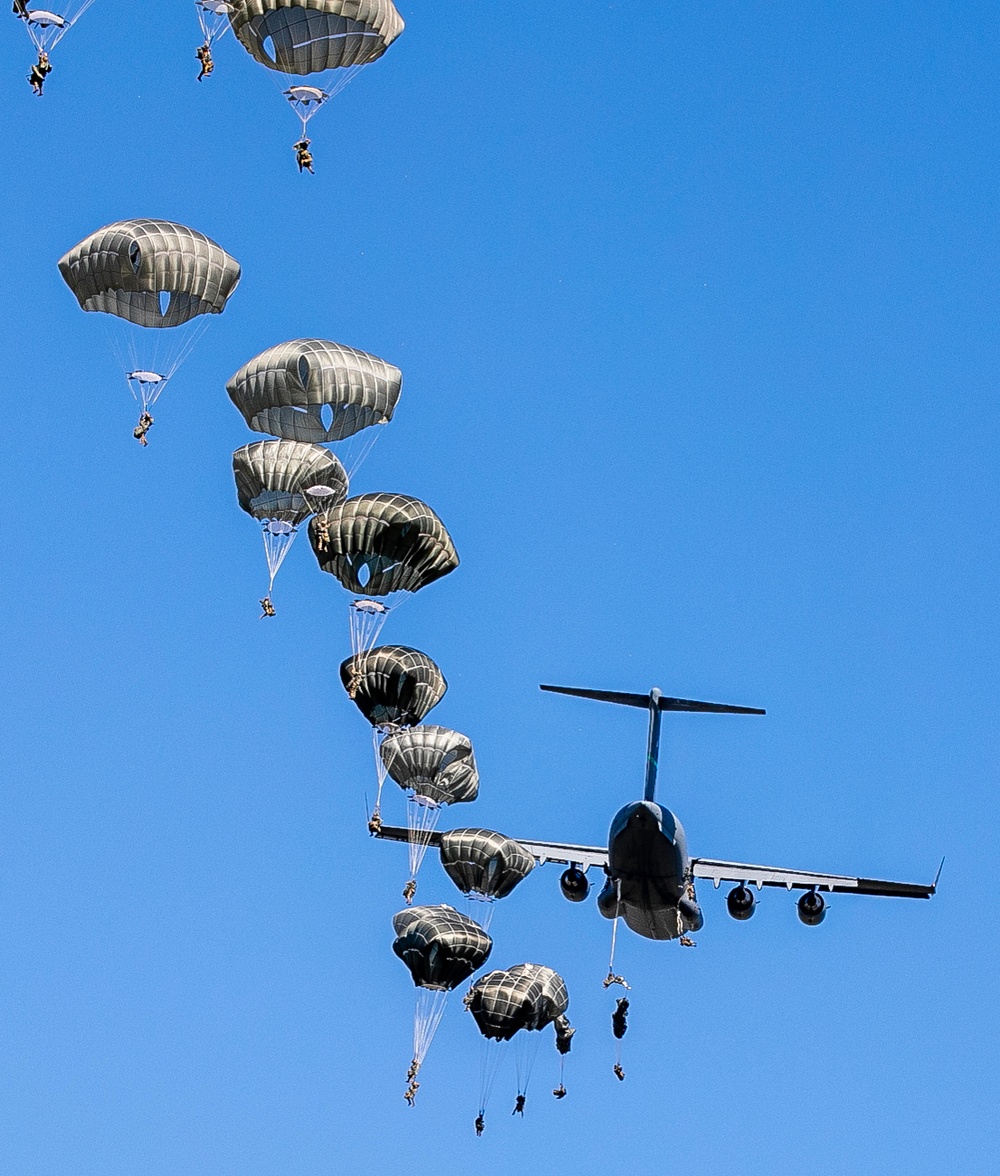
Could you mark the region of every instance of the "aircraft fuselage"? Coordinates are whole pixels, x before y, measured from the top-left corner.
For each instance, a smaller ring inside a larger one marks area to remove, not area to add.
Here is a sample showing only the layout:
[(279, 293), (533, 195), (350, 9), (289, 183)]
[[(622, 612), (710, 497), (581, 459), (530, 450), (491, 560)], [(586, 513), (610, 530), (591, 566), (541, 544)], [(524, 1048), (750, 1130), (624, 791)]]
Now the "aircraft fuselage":
[(598, 899), (599, 911), (610, 920), (620, 915), (632, 930), (645, 937), (658, 940), (671, 939), (701, 928), (703, 919), (696, 901), (690, 874), (690, 862), (684, 830), (680, 822), (672, 812), (649, 799), (628, 804), (617, 813), (610, 827), (608, 849), (608, 880)]

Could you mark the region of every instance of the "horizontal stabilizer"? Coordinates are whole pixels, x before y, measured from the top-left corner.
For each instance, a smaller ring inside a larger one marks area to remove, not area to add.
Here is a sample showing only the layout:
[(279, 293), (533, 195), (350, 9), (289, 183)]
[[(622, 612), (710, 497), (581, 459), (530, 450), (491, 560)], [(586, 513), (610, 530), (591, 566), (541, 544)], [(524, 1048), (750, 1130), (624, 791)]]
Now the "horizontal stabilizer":
[[(548, 685), (541, 685), (540, 690), (645, 709), (649, 710), (651, 699), (650, 693), (644, 694), (571, 688)], [(678, 711), (708, 713), (749, 714), (760, 715), (767, 713), (762, 709), (667, 697), (661, 695), (658, 699), (658, 710), (663, 711)]]

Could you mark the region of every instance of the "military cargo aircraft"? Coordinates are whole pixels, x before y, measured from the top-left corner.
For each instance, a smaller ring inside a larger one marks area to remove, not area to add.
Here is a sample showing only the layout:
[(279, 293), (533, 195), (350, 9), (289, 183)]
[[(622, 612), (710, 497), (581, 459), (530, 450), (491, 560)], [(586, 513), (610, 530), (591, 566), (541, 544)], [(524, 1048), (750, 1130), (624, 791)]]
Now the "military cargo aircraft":
[[(562, 895), (573, 902), (585, 901), (591, 887), (586, 873), (593, 867), (601, 869), (606, 880), (597, 900), (598, 909), (608, 920), (620, 918), (637, 934), (655, 940), (678, 939), (691, 946), (689, 935), (703, 927), (703, 917), (695, 892), (695, 880), (736, 883), (727, 896), (727, 909), (733, 918), (746, 921), (755, 911), (756, 895), (764, 886), (804, 891), (797, 903), (797, 915), (804, 924), (815, 927), (825, 919), (826, 901), (822, 892), (929, 899), (936, 891), (938, 877), (930, 884), (908, 883), (779, 868), (689, 856), (684, 829), (675, 814), (655, 801), (662, 712), (667, 711), (763, 715), (761, 709), (668, 697), (655, 687), (647, 695), (543, 685), (545, 691), (649, 710), (649, 724), (644, 799), (625, 805), (612, 820), (607, 848), (518, 839), (518, 843), (541, 864), (552, 862), (568, 866), (561, 878)], [(407, 840), (411, 834), (406, 829), (384, 826), (375, 835), (390, 840)], [(440, 833), (428, 836), (428, 844), (439, 844)]]

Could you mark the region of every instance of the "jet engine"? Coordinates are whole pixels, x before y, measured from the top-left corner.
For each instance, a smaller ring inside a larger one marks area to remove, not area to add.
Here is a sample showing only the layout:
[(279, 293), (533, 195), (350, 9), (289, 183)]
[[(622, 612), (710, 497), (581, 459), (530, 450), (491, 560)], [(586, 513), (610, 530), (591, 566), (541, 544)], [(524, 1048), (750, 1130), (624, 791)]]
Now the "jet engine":
[(824, 920), (826, 912), (826, 903), (822, 896), (815, 890), (805, 892), (797, 903), (797, 911), (798, 917), (802, 923), (808, 926), (817, 926)]
[(729, 892), (726, 899), (728, 912), (735, 919), (741, 921), (748, 920), (755, 912), (755, 896), (750, 888), (744, 885), (739, 885)]
[(589, 896), (590, 884), (584, 872), (575, 866), (571, 866), (562, 873), (560, 880), (560, 885), (563, 896), (570, 902), (582, 902)]

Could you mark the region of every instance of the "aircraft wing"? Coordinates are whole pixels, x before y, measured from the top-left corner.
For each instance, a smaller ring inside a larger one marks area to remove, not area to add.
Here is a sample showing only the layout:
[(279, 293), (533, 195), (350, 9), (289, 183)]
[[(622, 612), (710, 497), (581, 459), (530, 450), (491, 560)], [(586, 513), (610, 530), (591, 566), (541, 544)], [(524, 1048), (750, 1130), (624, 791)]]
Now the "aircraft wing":
[[(581, 846), (568, 844), (525, 840), (518, 838), (514, 838), (540, 865), (549, 862), (568, 865), (575, 865), (584, 869), (594, 866), (603, 868), (607, 863), (608, 857), (607, 848)], [(409, 831), (404, 828), (384, 825), (373, 834), (376, 838), (406, 842), (409, 838)], [(429, 846), (439, 846), (441, 835), (438, 830), (422, 836)]]
[(587, 870), (590, 866), (605, 868), (609, 859), (607, 848), (582, 846), (559, 843), (536, 841), (527, 841), (516, 837), (519, 844), (542, 865), (548, 862), (576, 866)]
[(824, 890), (831, 892), (897, 897), (929, 898), (935, 893), (938, 877), (930, 885), (826, 874), (698, 858), (691, 861), (692, 874), (696, 878), (711, 880), (717, 888), (723, 881), (755, 886), (759, 889), (765, 886), (789, 889)]

